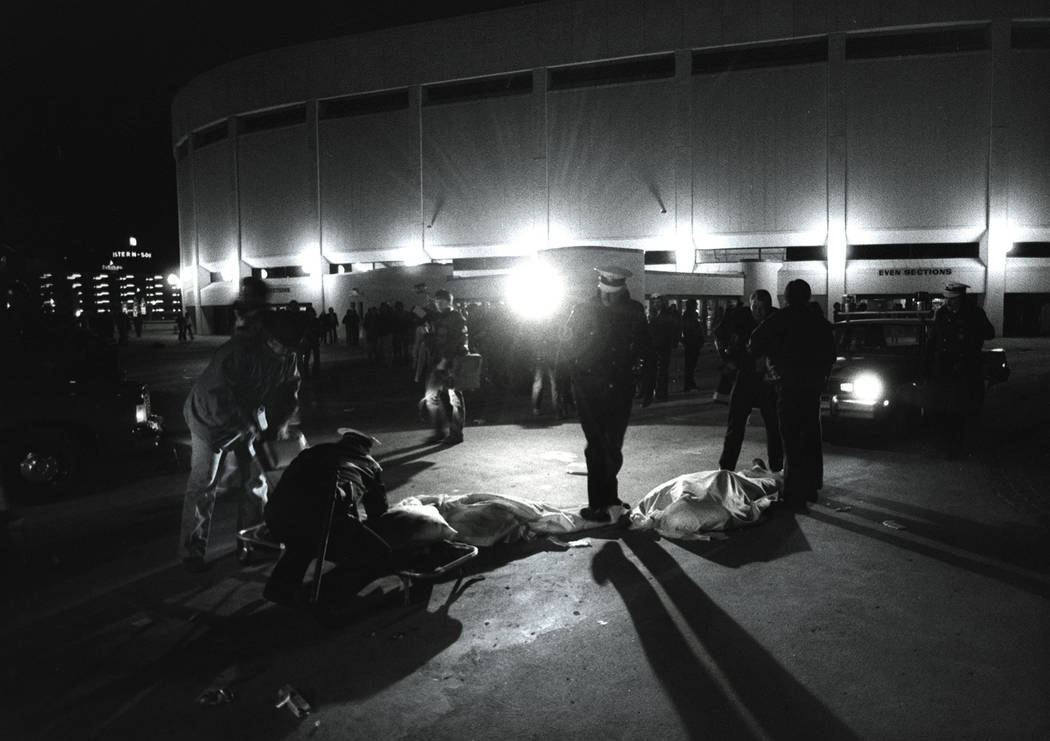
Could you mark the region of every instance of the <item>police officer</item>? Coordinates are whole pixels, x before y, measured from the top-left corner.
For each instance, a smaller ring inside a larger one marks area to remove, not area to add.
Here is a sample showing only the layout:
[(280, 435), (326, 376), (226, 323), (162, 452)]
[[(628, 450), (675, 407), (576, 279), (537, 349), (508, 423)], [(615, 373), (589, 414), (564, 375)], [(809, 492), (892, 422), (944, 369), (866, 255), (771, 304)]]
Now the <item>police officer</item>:
[[(302, 603), (301, 587), (304, 576), (311, 562), (320, 557), (324, 531), (331, 516), (327, 557), (335, 562), (357, 562), (363, 575), (381, 570), (388, 551), (386, 545), (372, 534), (379, 518), (388, 510), (386, 490), (381, 478), (382, 468), (370, 454), (375, 438), (356, 430), (341, 427), (339, 441), (314, 446), (299, 453), (284, 472), (265, 508), (265, 519), (271, 537), (284, 544), (285, 548), (265, 587), (264, 597), (272, 602), (292, 606)], [(359, 506), (363, 506), (368, 528), (363, 526)]]
[(442, 442), (448, 445), (462, 443), (465, 418), (465, 404), (462, 391), (456, 388), (455, 377), (463, 358), (468, 353), (468, 330), (466, 321), (462, 314), (452, 306), (453, 297), (446, 289), (436, 291), (434, 298), (435, 309), (427, 314), (427, 319), (430, 329), (430, 356), (435, 365), (429, 377), (424, 398), (433, 428), (433, 433), (428, 442)]
[(684, 348), (684, 381), (683, 388), (684, 392), (694, 391), (698, 388), (695, 382), (695, 374), (700, 352), (705, 340), (705, 335), (698, 311), (698, 303), (696, 299), (690, 297), (686, 302), (682, 317), (682, 341)]
[(792, 508), (805, 509), (807, 501), (815, 501), (821, 484), (822, 458), (820, 430), (820, 397), (835, 359), (835, 344), (831, 324), (810, 309), (811, 288), (805, 280), (797, 279), (789, 282), (785, 288), (786, 307), (770, 315), (755, 329), (750, 338), (749, 351), (754, 356), (767, 355), (771, 375), (776, 384), (778, 418), (784, 453), (784, 476), (783, 501)]
[(965, 446), (965, 417), (978, 414), (983, 403), (985, 386), (982, 358), (982, 347), (985, 340), (994, 338), (995, 332), (983, 309), (968, 300), (966, 284), (951, 282), (944, 289), (946, 302), (936, 313), (927, 343), (926, 369), (933, 393), (932, 406), (939, 412), (944, 431), (949, 457), (955, 457)]
[(777, 311), (772, 305), (772, 298), (768, 291), (760, 289), (751, 293), (749, 305), (741, 305), (726, 315), (715, 331), (716, 347), (726, 366), (735, 369), (735, 376), (730, 394), (728, 423), (719, 462), (720, 469), (735, 471), (749, 418), (753, 409), (759, 408), (765, 427), (769, 470), (778, 471), (783, 468), (783, 449), (778, 422), (776, 392), (772, 383), (766, 381), (766, 357), (756, 357), (748, 351), (747, 345), (753, 331), (763, 321)]
[(595, 522), (612, 521), (611, 507), (627, 507), (619, 498), (617, 476), (623, 462), (622, 449), (635, 389), (634, 366), (639, 360), (642, 365), (642, 406), (649, 406), (653, 396), (654, 353), (643, 307), (630, 297), (625, 283), (631, 272), (621, 267), (610, 266), (597, 269), (599, 276), (598, 289), (593, 298), (574, 307), (564, 328), (558, 361), (568, 366), (576, 405), (586, 442), (588, 505), (579, 512), (583, 518)]

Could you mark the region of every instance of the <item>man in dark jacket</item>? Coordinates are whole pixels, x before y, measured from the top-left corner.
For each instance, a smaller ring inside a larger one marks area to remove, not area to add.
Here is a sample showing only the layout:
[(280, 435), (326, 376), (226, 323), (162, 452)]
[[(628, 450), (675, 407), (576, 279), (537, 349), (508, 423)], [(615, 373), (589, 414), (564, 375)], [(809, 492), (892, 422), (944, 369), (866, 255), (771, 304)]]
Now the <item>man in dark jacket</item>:
[(654, 353), (643, 307), (631, 298), (626, 286), (630, 271), (614, 266), (599, 269), (598, 293), (592, 300), (575, 305), (567, 322), (560, 347), (559, 362), (568, 364), (575, 401), (586, 441), (588, 505), (579, 512), (583, 518), (596, 522), (611, 522), (611, 508), (627, 506), (619, 499), (617, 476), (623, 462), (622, 449), (635, 389), (634, 364), (642, 362), (642, 405), (647, 406), (652, 401)]
[(784, 457), (777, 411), (777, 397), (772, 382), (766, 379), (766, 360), (764, 356), (755, 356), (748, 351), (747, 344), (755, 328), (775, 312), (769, 292), (760, 288), (751, 294), (749, 305), (739, 306), (729, 313), (715, 330), (716, 346), (726, 366), (735, 369), (735, 376), (730, 395), (728, 422), (719, 464), (719, 469), (735, 471), (750, 415), (755, 408), (759, 408), (765, 427), (769, 470), (776, 471), (782, 470)]
[(698, 304), (696, 299), (690, 298), (686, 302), (682, 317), (682, 341), (684, 348), (684, 377), (683, 392), (697, 390), (695, 379), (695, 374), (700, 352), (705, 340), (705, 334), (698, 311)]
[[(238, 511), (238, 530), (259, 524), (267, 497), (268, 484), (254, 447), (255, 440), (271, 437), (287, 423), (296, 410), (300, 378), (296, 367), (295, 350), (299, 337), (295, 318), (286, 312), (268, 312), (259, 317), (257, 331), (237, 333), (216, 351), (209, 364), (194, 384), (184, 404), (184, 414), (192, 439), (191, 468), (185, 494), (180, 541), (180, 552), (185, 568), (196, 573), (209, 567), (205, 560), (216, 496), (222, 488), (237, 489), (241, 498)], [(223, 466), (230, 458), (236, 466), (232, 476), (223, 476)]]
[[(345, 428), (339, 430), (341, 437), (337, 442), (317, 445), (302, 451), (286, 469), (265, 508), (265, 520), (272, 538), (284, 544), (285, 548), (266, 585), (264, 596), (270, 601), (293, 606), (301, 603), (302, 581), (311, 562), (321, 556), (325, 528), (332, 517), (325, 558), (337, 563), (355, 562), (365, 573), (381, 565), (389, 549), (362, 524), (375, 521), (388, 510), (386, 491), (381, 476), (382, 468), (369, 452), (376, 439), (359, 431)], [(365, 518), (361, 517), (359, 505), (364, 507)]]
[(650, 327), (656, 360), (655, 401), (668, 401), (671, 354), (681, 340), (681, 321), (674, 308), (659, 296), (654, 296), (651, 310)]
[(465, 419), (464, 397), (461, 390), (456, 388), (456, 375), (462, 361), (468, 351), (468, 328), (463, 315), (452, 306), (452, 295), (444, 289), (436, 291), (434, 299), (435, 309), (427, 314), (427, 319), (430, 329), (430, 354), (434, 367), (427, 384), (425, 400), (433, 428), (433, 434), (428, 441), (457, 444), (462, 442)]
[(945, 287), (946, 304), (936, 312), (927, 345), (926, 370), (933, 391), (932, 406), (939, 416), (948, 457), (956, 457), (966, 446), (966, 417), (978, 414), (983, 403), (985, 388), (982, 351), (984, 341), (995, 337), (995, 331), (982, 308), (967, 300), (967, 285), (953, 282)]
[(770, 316), (755, 329), (750, 338), (749, 350), (753, 356), (767, 355), (770, 372), (776, 383), (778, 416), (784, 453), (784, 478), (783, 501), (793, 508), (804, 509), (807, 501), (816, 501), (820, 481), (822, 456), (820, 430), (820, 397), (835, 359), (835, 345), (831, 324), (808, 308), (812, 290), (806, 281), (797, 279), (789, 282), (785, 288), (786, 307)]

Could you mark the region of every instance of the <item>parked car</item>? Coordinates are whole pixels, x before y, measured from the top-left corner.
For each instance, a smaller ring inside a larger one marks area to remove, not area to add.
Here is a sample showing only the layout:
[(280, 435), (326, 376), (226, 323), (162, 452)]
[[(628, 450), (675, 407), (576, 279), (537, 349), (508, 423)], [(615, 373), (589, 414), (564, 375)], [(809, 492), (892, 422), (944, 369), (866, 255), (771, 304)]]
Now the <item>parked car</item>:
[(0, 499), (5, 499), (7, 509), (14, 504), (35, 504), (89, 490), (100, 467), (125, 464), (130, 456), (157, 448), (162, 431), (162, 418), (152, 413), (149, 390), (144, 384), (126, 380), (116, 364), (92, 336), (68, 337), (65, 345), (57, 350), (54, 345), (12, 351), (6, 359), (0, 391), (0, 407), (5, 411), (0, 419)]
[[(835, 323), (834, 331), (838, 355), (821, 401), (821, 416), (833, 419), (857, 419), (878, 421), (892, 419), (905, 420), (923, 415), (929, 404), (929, 388), (924, 378), (924, 359), (933, 319), (932, 312), (858, 312)], [(983, 350), (986, 386), (1006, 381), (1010, 373), (1005, 351), (999, 348)]]

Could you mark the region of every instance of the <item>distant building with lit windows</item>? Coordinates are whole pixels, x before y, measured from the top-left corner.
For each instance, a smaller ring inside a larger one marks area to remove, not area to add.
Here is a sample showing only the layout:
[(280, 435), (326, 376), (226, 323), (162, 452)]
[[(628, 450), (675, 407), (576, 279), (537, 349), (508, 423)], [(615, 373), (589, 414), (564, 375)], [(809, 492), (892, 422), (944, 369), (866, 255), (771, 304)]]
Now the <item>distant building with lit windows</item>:
[(575, 296), (594, 291), (593, 264), (616, 261), (636, 272), (628, 286), (636, 296), (698, 297), (709, 310), (764, 287), (779, 295), (792, 278), (806, 278), (825, 311), (848, 295), (873, 307), (938, 293), (949, 280), (970, 284), (999, 332), (1024, 333), (1050, 298), (1050, 27), (1044, 1), (993, 2), (937, 3), (670, 0), (543, 2), (285, 48), (228, 63), (191, 81), (173, 104), (173, 141), (179, 202), (182, 293), (203, 331), (226, 331), (239, 277), (266, 274), (276, 301), (310, 302), (320, 311), (419, 300), (414, 286), (445, 287), (462, 299), (499, 300), (505, 273), (535, 258), (561, 271)]

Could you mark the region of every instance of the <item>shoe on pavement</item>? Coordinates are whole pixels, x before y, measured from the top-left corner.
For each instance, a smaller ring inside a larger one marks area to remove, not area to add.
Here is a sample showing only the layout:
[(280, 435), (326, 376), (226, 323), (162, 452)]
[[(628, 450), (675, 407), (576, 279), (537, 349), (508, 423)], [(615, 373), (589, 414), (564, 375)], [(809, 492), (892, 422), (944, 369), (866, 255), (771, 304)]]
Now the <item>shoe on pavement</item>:
[(441, 442), (446, 445), (453, 445), (457, 444), (462, 443), (464, 439), (462, 433), (454, 433), (447, 436), (443, 438)]
[(582, 518), (589, 521), (606, 523), (611, 522), (611, 517), (607, 508), (593, 508), (588, 506), (581, 509), (579, 513)]

